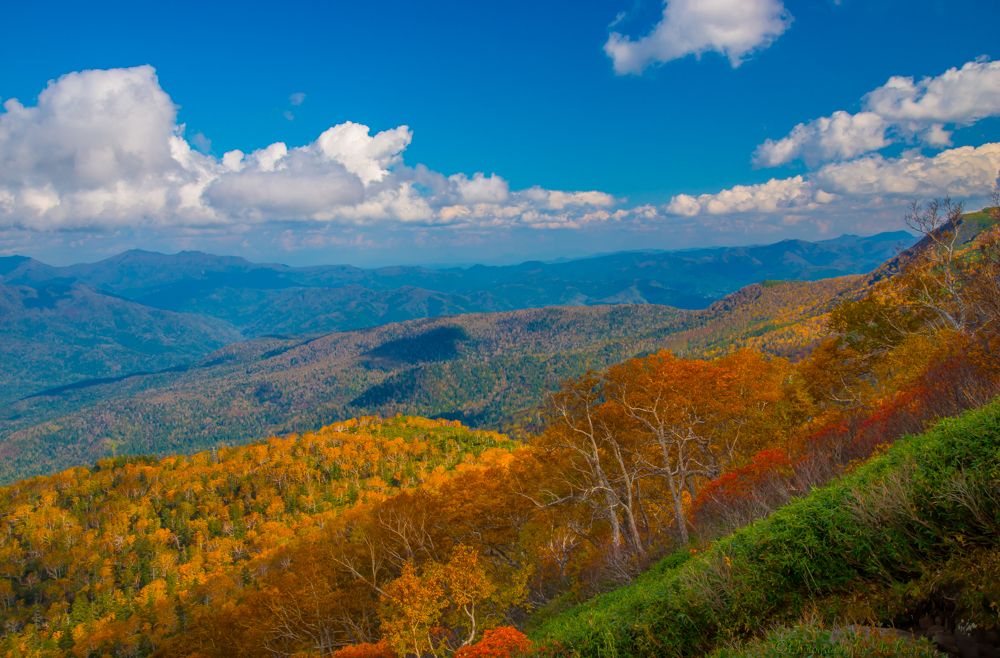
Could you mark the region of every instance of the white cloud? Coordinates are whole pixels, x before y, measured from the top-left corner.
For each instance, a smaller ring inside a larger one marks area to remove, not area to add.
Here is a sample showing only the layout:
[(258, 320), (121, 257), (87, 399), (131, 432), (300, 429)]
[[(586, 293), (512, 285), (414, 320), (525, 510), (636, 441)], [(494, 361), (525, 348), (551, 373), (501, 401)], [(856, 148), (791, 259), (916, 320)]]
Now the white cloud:
[(527, 199), (547, 209), (556, 210), (562, 210), (568, 206), (592, 206), (605, 207), (613, 205), (618, 201), (611, 195), (599, 191), (576, 192), (570, 193), (544, 189), (538, 186), (534, 186), (517, 194), (522, 198)]
[(684, 194), (675, 196), (664, 208), (667, 213), (676, 215), (693, 216), (704, 214), (716, 215), (751, 212), (772, 213), (780, 209), (809, 205), (811, 201), (811, 186), (801, 175), (788, 179), (772, 179), (766, 183), (747, 186), (739, 185), (715, 194), (703, 194), (697, 197)]
[(242, 170), (246, 164), (243, 162), (245, 155), (243, 152), (237, 149), (224, 154), (222, 160), (223, 166), (228, 170), (237, 172)]
[(368, 126), (348, 121), (333, 127), (322, 133), (317, 141), (318, 148), (328, 160), (336, 161), (345, 166), (348, 171), (358, 176), (365, 185), (377, 181), (381, 181), (388, 173), (387, 168), (402, 161), (401, 152), (408, 146), (412, 139), (412, 133), (407, 126), (402, 126), (370, 136)]
[[(870, 156), (828, 163), (811, 173), (699, 195), (679, 194), (664, 206), (625, 207), (625, 200), (600, 191), (560, 191), (535, 186), (515, 191), (499, 174), (446, 175), (421, 165), (405, 166), (402, 156), (414, 136), (406, 125), (372, 134), (368, 126), (350, 121), (332, 127), (301, 147), (278, 142), (255, 149), (229, 151), (220, 158), (194, 150), (176, 121), (176, 108), (159, 86), (152, 67), (73, 73), (49, 84), (33, 108), (10, 99), (0, 115), (0, 231), (92, 231), (109, 235), (146, 226), (189, 235), (267, 233), (275, 222), (300, 222), (328, 237), (339, 225), (345, 233), (368, 226), (378, 236), (386, 226), (411, 227), (417, 231), (450, 228), (456, 234), (486, 236), (522, 230), (584, 229), (595, 231), (661, 231), (670, 226), (711, 226), (728, 230), (799, 225), (808, 218), (817, 226), (838, 226), (835, 215), (865, 217), (911, 199), (950, 194), (961, 199), (982, 197), (995, 181), (1000, 164), (1000, 144), (950, 149), (930, 158), (912, 150), (896, 158)], [(786, 141), (773, 143), (768, 159), (780, 159), (790, 153), (810, 161), (850, 158), (878, 139), (887, 139), (879, 114), (841, 114), (800, 126)], [(919, 104), (936, 87), (928, 83)]]
[(727, 57), (734, 68), (753, 52), (766, 48), (790, 26), (791, 17), (780, 0), (665, 0), (662, 20), (654, 27), (651, 33), (635, 41), (616, 32), (612, 33), (603, 49), (612, 59), (615, 72), (620, 75), (641, 73), (648, 66), (681, 58), (693, 54), (697, 56), (707, 52), (717, 52)]
[(813, 166), (821, 162), (839, 159), (849, 159), (888, 146), (891, 142), (884, 136), (889, 125), (880, 115), (870, 112), (864, 112), (854, 115), (839, 110), (830, 117), (823, 117), (795, 127), (788, 136), (776, 142), (769, 139), (757, 148), (752, 158), (756, 166), (772, 167), (800, 159)]
[[(152, 66), (129, 69), (96, 70), (69, 74), (49, 83), (34, 108), (9, 99), (0, 115), (0, 226), (37, 230), (107, 229), (145, 225), (202, 227), (277, 221), (300, 221), (354, 224), (398, 223), (410, 225), (547, 226), (572, 227), (608, 219), (602, 209), (618, 203), (612, 196), (597, 191), (567, 192), (533, 188), (512, 193), (503, 177), (480, 173), (446, 176), (420, 165), (412, 169), (403, 165), (403, 152), (414, 137), (406, 125), (372, 134), (368, 126), (350, 121), (328, 128), (314, 142), (294, 148), (280, 142), (251, 151), (231, 150), (219, 158), (194, 150), (184, 136), (184, 126), (176, 124), (176, 108), (159, 85)], [(191, 138), (206, 152), (210, 146), (207, 136)], [(305, 97), (293, 94), (292, 103)]]
[(294, 93), (290, 95), (289, 100), (291, 104), (297, 106), (302, 104), (306, 98), (306, 94), (300, 92), (298, 93)]
[(203, 196), (210, 206), (230, 217), (256, 221), (289, 217), (309, 217), (332, 207), (358, 204), (365, 200), (365, 190), (359, 179), (348, 172), (342, 165), (333, 167), (320, 161), (308, 149), (300, 148), (289, 152), (283, 143), (278, 143), (246, 156), (241, 170), (223, 172), (206, 187)]
[(457, 174), (449, 177), (449, 182), (455, 185), (461, 202), (467, 204), (485, 203), (490, 204), (500, 204), (506, 202), (510, 196), (508, 182), (495, 174), (487, 178), (482, 172), (476, 172), (471, 180), (463, 174)]
[(249, 157), (250, 160), (255, 162), (258, 170), (262, 172), (274, 172), (279, 162), (288, 155), (288, 151), (287, 146), (283, 143), (279, 142), (272, 144), (264, 149), (253, 152)]
[(944, 151), (930, 158), (917, 152), (908, 152), (897, 158), (884, 158), (878, 154), (848, 162), (827, 164), (809, 177), (812, 181), (827, 190), (857, 198), (884, 196), (913, 197), (923, 198), (950, 195), (959, 199), (984, 197), (996, 183), (1000, 165), (1000, 143), (990, 143), (977, 147), (967, 146)]
[(893, 76), (882, 86), (865, 95), (863, 112), (852, 115), (843, 111), (795, 126), (789, 135), (778, 141), (767, 140), (757, 148), (752, 159), (757, 166), (774, 167), (800, 159), (812, 166), (825, 161), (848, 159), (883, 148), (894, 141), (914, 139), (930, 147), (943, 148), (951, 145), (951, 132), (946, 126), (960, 127), (970, 125), (986, 117), (1000, 116), (1000, 62), (977, 60), (947, 71), (939, 76), (915, 82), (913, 77)]
[[(987, 117), (1000, 115), (1000, 62), (978, 60), (964, 64), (961, 69), (953, 68), (934, 78), (924, 78), (916, 83), (912, 77), (894, 76), (884, 85), (866, 95), (865, 104), (867, 108), (892, 122), (905, 132), (914, 135), (922, 135), (929, 131), (940, 132), (945, 124), (967, 126)], [(931, 140), (941, 140), (932, 134)]]
[(370, 223), (374, 221), (394, 220), (404, 223), (411, 223), (431, 224), (440, 223), (428, 201), (419, 195), (412, 184), (405, 183), (397, 188), (383, 189), (373, 196), (369, 196), (364, 202), (351, 207), (333, 210), (327, 216), (319, 215), (319, 219), (329, 219), (342, 218), (361, 223)]
[(167, 177), (180, 181), (189, 177), (172, 155), (172, 140), (176, 138), (176, 107), (158, 86), (153, 68), (146, 66), (124, 70), (75, 72), (50, 83), (39, 95), (36, 107), (26, 107), (13, 98), (4, 103), (5, 113), (0, 114), (0, 187), (11, 200), (9, 206), (16, 220), (33, 218), (44, 228), (57, 228), (84, 216), (92, 223), (121, 221), (124, 217), (159, 213), (170, 203), (169, 194), (160, 181)]
[(1000, 165), (1000, 143), (989, 143), (978, 147), (962, 147), (944, 151), (932, 157), (925, 156), (916, 151), (909, 151), (896, 158), (885, 158), (877, 154), (845, 162), (828, 163), (811, 174), (784, 179), (772, 179), (766, 183), (747, 186), (738, 185), (714, 194), (704, 194), (697, 197), (683, 194), (675, 196), (664, 208), (667, 213), (680, 216), (721, 215), (755, 213), (764, 216), (791, 210), (830, 212), (849, 210), (853, 208), (897, 205), (906, 200), (950, 195), (958, 199), (983, 199), (996, 184)]

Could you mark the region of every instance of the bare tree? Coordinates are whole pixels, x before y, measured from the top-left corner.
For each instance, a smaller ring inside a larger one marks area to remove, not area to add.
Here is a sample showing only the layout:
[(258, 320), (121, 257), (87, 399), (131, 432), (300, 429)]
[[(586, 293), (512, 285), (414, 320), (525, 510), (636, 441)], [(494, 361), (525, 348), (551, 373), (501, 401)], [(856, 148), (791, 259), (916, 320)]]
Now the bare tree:
[(902, 273), (913, 302), (936, 317), (939, 325), (958, 331), (964, 331), (968, 321), (968, 308), (962, 292), (962, 279), (958, 253), (960, 228), (963, 218), (964, 204), (947, 198), (930, 201), (925, 208), (914, 200), (904, 218), (906, 225), (923, 236), (917, 257), (909, 259), (903, 266)]
[(638, 554), (644, 555), (646, 550), (637, 519), (641, 514), (641, 500), (637, 494), (637, 484), (644, 476), (646, 470), (626, 444), (629, 438), (616, 421), (614, 409), (601, 398), (600, 378), (590, 375), (568, 385), (550, 398), (550, 425), (542, 440), (548, 450), (561, 456), (553, 462), (559, 470), (558, 476), (567, 493), (561, 496), (549, 494), (550, 503), (575, 502), (593, 507), (599, 516), (607, 520), (611, 529), (613, 551), (619, 555), (627, 540)]
[(657, 482), (665, 482), (670, 495), (679, 541), (683, 546), (689, 542), (684, 496), (687, 492), (689, 502), (693, 495), (693, 479), (699, 477), (707, 480), (717, 476), (721, 471), (719, 460), (712, 448), (712, 436), (704, 431), (709, 419), (701, 414), (677, 391), (651, 381), (627, 382), (620, 383), (614, 399), (629, 418), (637, 423), (642, 438), (641, 447), (654, 449), (640, 451), (637, 456), (657, 478)]
[[(1000, 227), (995, 225), (976, 239), (977, 249), (970, 249), (960, 237), (962, 225), (965, 221), (963, 204), (946, 199), (930, 201), (925, 208), (914, 201), (904, 219), (908, 226), (923, 236), (918, 253), (901, 267), (902, 280), (912, 304), (935, 319), (931, 327), (972, 335), (992, 330), (1000, 320)], [(1000, 189), (994, 188), (990, 195), (993, 206), (987, 208), (994, 222), (1000, 222)]]

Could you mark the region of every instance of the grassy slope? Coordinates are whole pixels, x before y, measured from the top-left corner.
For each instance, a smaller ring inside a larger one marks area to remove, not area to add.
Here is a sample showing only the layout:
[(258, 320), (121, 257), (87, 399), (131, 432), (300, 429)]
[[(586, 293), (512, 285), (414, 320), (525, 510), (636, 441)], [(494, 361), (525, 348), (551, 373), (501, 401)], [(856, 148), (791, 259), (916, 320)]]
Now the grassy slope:
[(884, 456), (876, 457), (850, 475), (784, 507), (775, 514), (720, 541), (679, 566), (675, 555), (633, 584), (597, 598), (551, 620), (535, 631), (535, 639), (558, 648), (557, 653), (578, 656), (700, 656), (723, 643), (760, 633), (774, 624), (793, 622), (809, 611), (832, 619), (850, 617), (887, 623), (909, 623), (934, 594), (949, 590), (966, 618), (995, 626), (1000, 596), (1000, 560), (996, 551), (1000, 517), (1000, 400), (986, 407), (940, 423), (924, 435), (899, 440)]

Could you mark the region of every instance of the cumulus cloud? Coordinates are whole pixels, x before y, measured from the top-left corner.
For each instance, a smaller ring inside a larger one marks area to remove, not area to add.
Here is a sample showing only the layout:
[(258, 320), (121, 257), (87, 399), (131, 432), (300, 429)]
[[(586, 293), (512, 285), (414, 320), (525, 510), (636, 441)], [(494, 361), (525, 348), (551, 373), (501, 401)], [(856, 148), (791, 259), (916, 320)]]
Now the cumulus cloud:
[(823, 117), (795, 127), (787, 137), (777, 141), (768, 140), (757, 148), (752, 159), (756, 166), (773, 167), (799, 159), (811, 166), (830, 160), (849, 159), (887, 146), (891, 143), (885, 136), (890, 123), (874, 112), (864, 112), (853, 115), (839, 110), (830, 117)]
[(307, 148), (292, 149), (291, 153), (283, 143), (277, 143), (246, 156), (238, 163), (233, 152), (225, 154), (230, 158), (228, 170), (219, 174), (204, 190), (203, 197), (211, 207), (230, 217), (257, 221), (290, 217), (308, 217), (332, 207), (360, 204), (365, 200), (365, 189), (361, 180), (342, 165), (331, 166)]
[(463, 174), (457, 174), (449, 177), (449, 181), (457, 188), (459, 200), (465, 204), (501, 204), (507, 202), (510, 197), (509, 184), (503, 179), (495, 174), (487, 177), (482, 173), (476, 173), (471, 179)]
[(653, 29), (651, 33), (636, 40), (613, 31), (603, 48), (612, 59), (615, 72), (620, 75), (641, 73), (648, 66), (681, 58), (693, 54), (697, 56), (707, 52), (715, 52), (727, 57), (734, 68), (755, 51), (766, 48), (788, 28), (792, 19), (780, 0), (665, 0), (662, 19)]
[(596, 206), (603, 207), (610, 206), (616, 203), (616, 199), (611, 195), (601, 192), (594, 191), (570, 193), (545, 189), (535, 186), (521, 192), (520, 196), (533, 202), (547, 209), (562, 210), (570, 206)]
[(982, 59), (964, 64), (961, 69), (953, 68), (934, 78), (925, 78), (916, 83), (912, 77), (894, 76), (884, 85), (866, 95), (865, 106), (895, 124), (902, 133), (916, 136), (932, 146), (950, 145), (950, 134), (943, 130), (945, 125), (967, 126), (987, 117), (1000, 115), (1000, 62), (991, 62)]
[(878, 154), (848, 162), (828, 163), (809, 177), (813, 183), (829, 191), (858, 198), (888, 196), (905, 197), (929, 197), (949, 195), (960, 199), (984, 197), (996, 183), (1000, 165), (1000, 143), (989, 143), (978, 147), (967, 146), (943, 151), (932, 157), (925, 156), (916, 151), (905, 153), (897, 158), (884, 158)]
[[(406, 125), (372, 134), (368, 126), (350, 121), (329, 128), (308, 145), (292, 147), (280, 142), (251, 151), (233, 150), (218, 158), (209, 155), (210, 140), (199, 133), (187, 141), (183, 125), (176, 124), (176, 107), (160, 87), (152, 66), (128, 69), (96, 70), (69, 74), (49, 83), (33, 108), (8, 99), (0, 116), (0, 225), (39, 230), (130, 227), (142, 224), (203, 227), (276, 221), (337, 222), (351, 224), (397, 222), (403, 224), (509, 226), (575, 226), (607, 218), (600, 210), (618, 202), (612, 196), (597, 191), (567, 192), (533, 188), (511, 193), (508, 182), (496, 174), (444, 175), (421, 166), (406, 168), (402, 155), (414, 137)], [(292, 105), (302, 104), (304, 93), (290, 96)]]
[(175, 106), (157, 83), (151, 66), (109, 72), (72, 73), (52, 82), (39, 94), (37, 107), (25, 107), (15, 99), (6, 100), (0, 119), (0, 192), (19, 219), (32, 219), (45, 228), (56, 228), (84, 216), (94, 223), (120, 220), (126, 215), (158, 214), (171, 202), (171, 192), (160, 183), (166, 178), (181, 183), (191, 178), (172, 155), (179, 139)]
[(412, 133), (407, 126), (402, 126), (370, 136), (368, 126), (349, 122), (332, 127), (321, 134), (316, 143), (325, 158), (343, 165), (349, 172), (358, 176), (364, 184), (382, 180), (389, 173), (387, 168), (402, 162), (401, 152), (411, 143)]
[[(950, 194), (961, 199), (983, 197), (995, 181), (1000, 164), (1000, 144), (950, 149), (928, 158), (913, 150), (893, 159), (874, 155), (852, 158), (880, 139), (890, 139), (882, 114), (834, 115), (827, 121), (812, 121), (774, 150), (815, 162), (834, 159), (811, 173), (699, 195), (679, 194), (666, 204), (625, 207), (625, 200), (598, 190), (566, 191), (534, 187), (515, 189), (498, 173), (442, 174), (423, 165), (407, 166), (402, 158), (414, 135), (406, 125), (375, 133), (361, 123), (345, 122), (322, 132), (313, 142), (298, 146), (278, 142), (253, 149), (228, 151), (219, 157), (192, 148), (169, 97), (159, 86), (154, 69), (146, 67), (72, 73), (48, 84), (33, 108), (8, 99), (0, 116), (0, 231), (90, 231), (107, 235), (149, 227), (186, 235), (241, 235), (274, 231), (273, 222), (302, 224), (301, 230), (325, 232), (367, 230), (379, 235), (386, 226), (478, 236), (530, 229), (658, 230), (696, 218), (710, 218), (718, 228), (741, 217), (749, 224), (775, 218), (785, 224), (836, 213), (883, 207), (913, 198)], [(889, 103), (899, 115), (935, 122), (941, 112), (924, 119), (898, 99)], [(921, 103), (939, 87), (921, 81), (913, 103)], [(963, 110), (962, 117), (977, 117), (981, 111)]]
[(866, 94), (863, 100), (865, 110), (857, 114), (839, 111), (830, 116), (799, 124), (785, 137), (777, 141), (767, 140), (756, 149), (753, 158), (755, 165), (766, 167), (778, 166), (801, 158), (809, 166), (828, 161), (849, 159), (878, 150), (896, 141), (917, 141), (929, 147), (943, 148), (951, 145), (951, 130), (945, 129), (971, 125), (983, 118), (1000, 115), (1000, 63), (980, 59), (949, 70), (937, 77), (927, 77), (917, 82), (913, 77), (892, 76), (886, 84)]
[(788, 179), (772, 179), (766, 183), (747, 186), (739, 185), (715, 194), (703, 194), (697, 197), (684, 194), (674, 196), (664, 209), (668, 214), (692, 216), (703, 214), (715, 215), (750, 212), (772, 213), (780, 209), (809, 205), (812, 197), (811, 186), (801, 175)]
[(800, 175), (785, 179), (772, 179), (766, 183), (748, 186), (739, 185), (715, 194), (704, 194), (697, 197), (683, 194), (675, 196), (664, 208), (667, 213), (680, 216), (717, 215), (743, 213), (773, 214), (791, 210), (802, 211), (831, 210), (872, 206), (904, 200), (949, 195), (960, 199), (985, 197), (996, 183), (1000, 166), (1000, 143), (989, 143), (978, 147), (962, 147), (944, 151), (932, 157), (925, 156), (916, 150), (907, 152), (896, 158), (885, 158), (877, 154), (842, 162), (829, 163), (806, 176)]

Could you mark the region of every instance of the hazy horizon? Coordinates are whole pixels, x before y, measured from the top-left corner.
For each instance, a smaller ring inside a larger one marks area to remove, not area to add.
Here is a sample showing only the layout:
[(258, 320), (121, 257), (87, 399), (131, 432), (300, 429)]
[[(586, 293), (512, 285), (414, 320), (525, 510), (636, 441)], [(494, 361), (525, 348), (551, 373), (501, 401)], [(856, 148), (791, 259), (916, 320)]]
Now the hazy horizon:
[[(163, 251), (134, 247), (96, 258), (80, 260), (47, 260), (25, 253), (4, 254), (6, 256), (24, 256), (51, 266), (64, 267), (80, 264), (94, 264), (133, 251), (139, 251), (167, 256), (175, 256), (184, 253), (202, 253), (210, 256), (242, 258), (253, 264), (277, 264), (292, 267), (329, 266), (346, 265), (367, 269), (386, 267), (422, 267), (428, 269), (466, 268), (480, 265), (500, 267), (513, 266), (529, 262), (554, 263), (602, 257), (621, 253), (706, 251), (733, 248), (748, 248), (772, 245), (785, 241), (802, 239), (793, 237), (769, 242), (759, 242), (729, 245), (714, 244), (705, 246), (664, 249), (652, 247), (558, 255), (535, 258), (527, 257), (521, 254), (509, 253), (490, 259), (481, 260), (427, 261), (404, 262), (390, 261), (363, 265), (345, 261), (320, 261), (299, 263), (289, 260), (256, 260), (237, 253), (212, 252), (199, 249), (184, 249), (173, 251)], [(906, 233), (912, 237), (917, 237), (903, 228), (895, 231), (880, 231), (868, 234), (856, 234), (844, 233), (838, 236), (806, 241), (817, 243), (836, 241), (846, 237), (854, 237), (860, 240), (887, 233)]]

